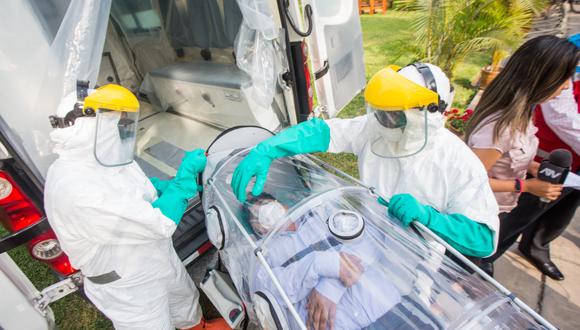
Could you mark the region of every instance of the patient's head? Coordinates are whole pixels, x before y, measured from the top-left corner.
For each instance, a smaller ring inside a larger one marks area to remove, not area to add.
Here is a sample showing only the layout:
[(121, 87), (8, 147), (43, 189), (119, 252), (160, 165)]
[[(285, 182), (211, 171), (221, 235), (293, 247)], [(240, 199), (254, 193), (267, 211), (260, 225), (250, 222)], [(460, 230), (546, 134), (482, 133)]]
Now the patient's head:
[(250, 199), (244, 204), (247, 214), (247, 218), (255, 233), (260, 237), (261, 237), (267, 234), (276, 227), (276, 224), (283, 220), (287, 212), (287, 206), (276, 200), (271, 194), (264, 193), (259, 196)]

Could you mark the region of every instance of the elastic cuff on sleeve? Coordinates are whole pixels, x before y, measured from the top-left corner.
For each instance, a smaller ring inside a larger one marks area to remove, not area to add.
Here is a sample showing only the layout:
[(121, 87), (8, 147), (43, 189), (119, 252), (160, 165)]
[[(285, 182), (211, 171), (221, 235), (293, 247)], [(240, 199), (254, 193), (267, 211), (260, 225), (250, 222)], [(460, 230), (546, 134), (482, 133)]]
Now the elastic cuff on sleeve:
[(338, 252), (334, 251), (326, 251), (322, 252), (315, 252), (316, 254), (314, 259), (316, 272), (322, 277), (338, 278), (339, 276), (340, 261), (339, 260)]
[(316, 287), (316, 290), (321, 294), (332, 301), (333, 303), (338, 304), (346, 289), (339, 280), (335, 279), (322, 279)]

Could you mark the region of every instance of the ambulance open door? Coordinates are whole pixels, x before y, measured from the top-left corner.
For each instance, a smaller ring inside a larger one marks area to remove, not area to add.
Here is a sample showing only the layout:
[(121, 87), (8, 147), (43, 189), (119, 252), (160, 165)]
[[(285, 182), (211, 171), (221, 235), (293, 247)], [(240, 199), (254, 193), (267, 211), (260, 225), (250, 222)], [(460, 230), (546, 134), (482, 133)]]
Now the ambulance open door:
[(357, 0), (307, 0), (302, 2), (302, 11), (304, 15), (311, 11), (312, 19), (312, 33), (306, 38), (308, 46), (318, 101), (319, 110), (326, 116), (333, 117), (341, 110), (359, 93), (364, 89), (366, 83), (364, 61), (363, 40)]

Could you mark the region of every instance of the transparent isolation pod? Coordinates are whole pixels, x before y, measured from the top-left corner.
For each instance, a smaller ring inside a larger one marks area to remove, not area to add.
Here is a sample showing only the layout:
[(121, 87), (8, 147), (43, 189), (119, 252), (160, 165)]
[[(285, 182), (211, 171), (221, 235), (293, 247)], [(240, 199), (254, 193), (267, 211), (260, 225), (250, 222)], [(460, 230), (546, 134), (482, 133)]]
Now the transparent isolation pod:
[[(265, 329), (304, 329), (309, 322), (309, 310), (315, 301), (323, 301), (334, 310), (333, 325), (338, 329), (543, 329), (533, 318), (519, 309), (509, 298), (475, 275), (471, 275), (433, 247), (413, 230), (403, 228), (396, 219), (389, 218), (386, 207), (382, 206), (370, 190), (344, 174), (331, 172), (325, 164), (311, 156), (297, 156), (276, 160), (272, 163), (263, 195), (251, 196), (251, 184), (247, 202), (241, 203), (235, 198), (230, 186), (234, 170), (252, 145), (271, 134), (257, 128), (244, 128), (224, 133), (231, 142), (229, 151), (222, 142), (219, 148), (208, 148), (208, 166), (204, 174), (204, 191), (203, 200), (209, 236), (219, 253), (244, 303), (251, 323)], [(245, 131), (253, 137), (246, 138)]]

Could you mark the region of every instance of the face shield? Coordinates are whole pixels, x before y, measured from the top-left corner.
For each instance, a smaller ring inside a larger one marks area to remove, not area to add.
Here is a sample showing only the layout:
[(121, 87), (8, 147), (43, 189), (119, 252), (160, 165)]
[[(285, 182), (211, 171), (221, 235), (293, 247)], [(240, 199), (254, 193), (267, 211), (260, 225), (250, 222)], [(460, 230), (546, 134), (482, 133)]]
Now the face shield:
[(427, 111), (422, 111), (418, 109), (414, 109), (394, 111), (386, 111), (377, 109), (367, 104), (367, 113), (368, 117), (366, 130), (369, 137), (372, 152), (379, 157), (388, 158), (398, 158), (411, 156), (418, 153), (426, 146), (428, 139), (428, 132)]
[(96, 159), (101, 165), (109, 167), (125, 165), (131, 163), (133, 160), (136, 141), (136, 137), (138, 121), (138, 112), (113, 111), (104, 109), (98, 109), (96, 116), (96, 131), (94, 145), (94, 154)]
[(105, 85), (94, 92), (85, 98), (83, 108), (93, 110), (96, 114), (96, 130), (94, 142), (94, 154), (95, 158), (101, 165), (109, 167), (126, 165), (133, 161), (135, 146), (136, 142), (139, 111), (139, 104), (134, 94), (122, 86), (114, 85)]
[(398, 158), (412, 156), (424, 149), (428, 141), (428, 112), (438, 112), (441, 105), (438, 93), (420, 85), (397, 72), (398, 68), (392, 65), (380, 71), (371, 78), (365, 91), (365, 97), (368, 118), (366, 130), (368, 134), (371, 150), (375, 155), (385, 158)]

